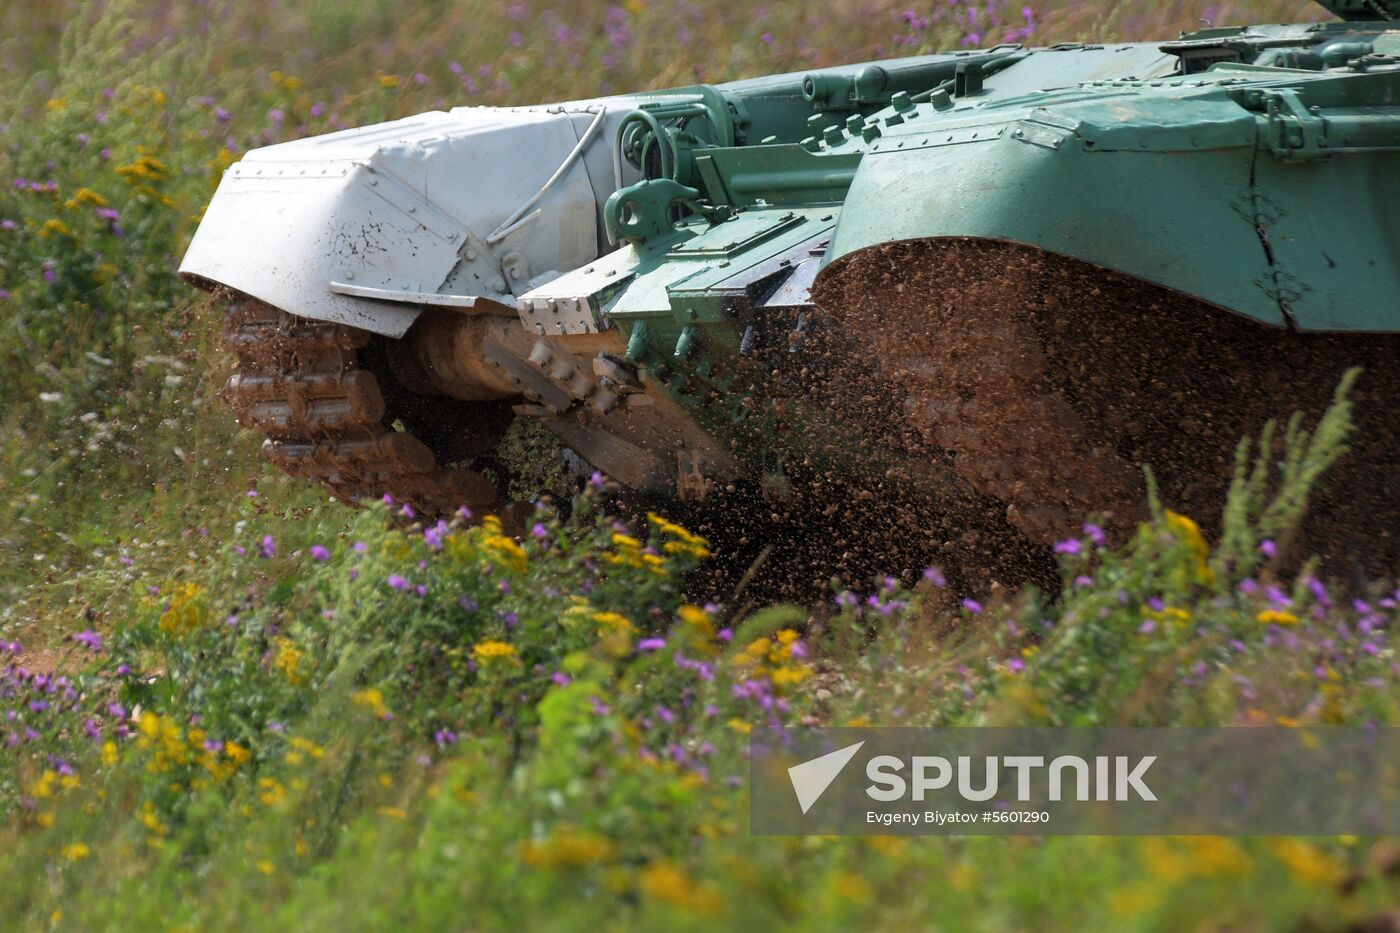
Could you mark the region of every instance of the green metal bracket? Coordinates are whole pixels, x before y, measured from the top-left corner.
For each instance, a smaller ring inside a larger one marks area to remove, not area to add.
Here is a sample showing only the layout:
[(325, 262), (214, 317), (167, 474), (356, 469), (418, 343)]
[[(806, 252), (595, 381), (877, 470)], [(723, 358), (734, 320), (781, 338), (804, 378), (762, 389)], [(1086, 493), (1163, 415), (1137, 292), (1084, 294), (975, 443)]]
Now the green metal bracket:
[(1325, 124), (1322, 118), (1311, 111), (1294, 88), (1262, 91), (1267, 123), (1267, 144), (1273, 155), (1286, 159), (1316, 158), (1327, 154)]
[(669, 234), (674, 227), (671, 215), (672, 207), (678, 203), (693, 203), (700, 191), (668, 178), (659, 178), (644, 181), (618, 190), (610, 196), (604, 207), (605, 224), (611, 236), (639, 248), (649, 239)]

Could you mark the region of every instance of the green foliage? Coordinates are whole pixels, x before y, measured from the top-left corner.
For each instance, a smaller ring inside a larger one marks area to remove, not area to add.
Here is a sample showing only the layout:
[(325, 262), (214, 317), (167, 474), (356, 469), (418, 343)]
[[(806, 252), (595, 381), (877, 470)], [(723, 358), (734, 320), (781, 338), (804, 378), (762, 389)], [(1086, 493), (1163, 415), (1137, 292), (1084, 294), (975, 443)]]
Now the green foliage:
[[(542, 508), (524, 539), (506, 537), (494, 521), (418, 523), (407, 509), (309, 510), (298, 522), (262, 497), (240, 497), (213, 562), (164, 578), (128, 571), (122, 620), (55, 678), (5, 669), (0, 684), (10, 755), (0, 759), (0, 912), (32, 927), (57, 917), (81, 928), (156, 923), (204, 928), (454, 925), (468, 909), (477, 927), (512, 927), (911, 926), (934, 911), (961, 928), (1176, 928), (1208, 921), (1263, 928), (1375, 912), (1397, 895), (1383, 847), (1348, 841), (1186, 839), (1100, 840), (767, 840), (746, 837), (746, 733), (751, 726), (802, 722), (891, 725), (1220, 725), (1394, 722), (1399, 706), (1386, 630), (1398, 608), (1392, 593), (1341, 608), (1317, 579), (1286, 580), (1211, 548), (1191, 519), (1163, 509), (1122, 549), (1109, 549), (1095, 526), (1061, 547), (1066, 583), (1053, 600), (1025, 593), (988, 606), (952, 598), (935, 570), (912, 592), (886, 579), (868, 597), (839, 593), (834, 612), (775, 606), (742, 619), (684, 602), (684, 575), (709, 553), (704, 539), (655, 514), (638, 530), (596, 514), (593, 483), (562, 518)], [(1328, 461), (1346, 442), (1345, 393), (1312, 432), (1296, 424), (1264, 470), (1276, 484), (1238, 483), (1230, 505), (1239, 540), (1261, 540), (1270, 515), (1295, 514), (1318, 478), (1307, 464)]]

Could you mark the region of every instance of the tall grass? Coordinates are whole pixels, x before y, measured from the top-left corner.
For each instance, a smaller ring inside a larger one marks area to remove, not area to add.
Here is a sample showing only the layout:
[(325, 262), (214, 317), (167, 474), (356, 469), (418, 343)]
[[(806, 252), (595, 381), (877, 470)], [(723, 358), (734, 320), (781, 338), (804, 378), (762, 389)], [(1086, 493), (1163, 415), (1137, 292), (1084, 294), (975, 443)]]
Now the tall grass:
[[(780, 607), (740, 618), (727, 606), (684, 603), (684, 574), (707, 556), (705, 541), (659, 516), (629, 527), (598, 515), (599, 479), (575, 500), (566, 521), (542, 507), (523, 541), (501, 535), (499, 525), (415, 524), (383, 505), (344, 521), (324, 512), (290, 523), (259, 498), (240, 497), (213, 562), (173, 574), (136, 562), (115, 625), (72, 631), (72, 656), (56, 676), (0, 667), (0, 915), (25, 928), (444, 928), (850, 928), (1047, 929), (1316, 928), (1377, 921), (1399, 892), (1389, 843), (1351, 839), (769, 839), (748, 837), (745, 747), (750, 728), (799, 723), (883, 725), (1395, 725), (1400, 697), (1390, 634), (1398, 604), (1387, 591), (1341, 606), (1318, 580), (1280, 578), (1259, 522), (1235, 530), (1260, 558), (1246, 564), (1206, 543), (1191, 518), (1160, 509), (1123, 550), (1108, 550), (1094, 525), (1061, 546), (1064, 587), (1052, 603), (1031, 592), (984, 605), (950, 596), (933, 567), (914, 591), (888, 579), (817, 608)], [(1278, 515), (1305, 499), (1310, 478), (1285, 465), (1335, 457), (1351, 428), (1343, 397), (1311, 433), (1295, 424), (1282, 457), (1263, 460), (1276, 482), (1237, 484), (1230, 510), (1236, 517)]]

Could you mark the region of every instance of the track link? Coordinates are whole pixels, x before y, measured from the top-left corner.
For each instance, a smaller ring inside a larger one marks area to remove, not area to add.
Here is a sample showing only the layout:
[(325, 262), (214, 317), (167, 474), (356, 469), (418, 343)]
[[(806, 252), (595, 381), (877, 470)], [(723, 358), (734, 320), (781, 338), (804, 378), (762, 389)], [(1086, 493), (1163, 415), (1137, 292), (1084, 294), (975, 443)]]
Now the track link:
[(493, 482), (471, 469), (441, 464), (429, 445), (410, 432), (395, 428), (378, 375), (361, 364), (360, 353), (373, 339), (368, 332), (343, 325), (305, 320), (248, 297), (232, 296), (226, 316), (223, 346), (237, 357), (238, 370), (227, 382), (223, 394), (243, 426), (264, 432), (263, 455), (291, 475), (321, 483), (338, 499), (353, 501), (390, 494), (426, 514), (447, 514), (463, 506), (480, 515), (503, 506)]

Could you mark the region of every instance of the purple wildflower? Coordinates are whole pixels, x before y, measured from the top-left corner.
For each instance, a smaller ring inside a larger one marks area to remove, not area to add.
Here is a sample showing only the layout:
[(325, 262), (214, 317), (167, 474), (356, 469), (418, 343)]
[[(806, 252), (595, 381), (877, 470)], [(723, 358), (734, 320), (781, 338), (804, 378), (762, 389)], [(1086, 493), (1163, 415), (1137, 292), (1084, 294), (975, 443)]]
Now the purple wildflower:
[(324, 562), (330, 560), (331, 555), (329, 550), (325, 546), (319, 545), (313, 545), (310, 549), (310, 553), (313, 559), (318, 562)]
[(72, 640), (84, 645), (94, 652), (98, 652), (102, 649), (103, 640), (101, 635), (95, 631), (88, 630), (76, 633), (71, 636)]

